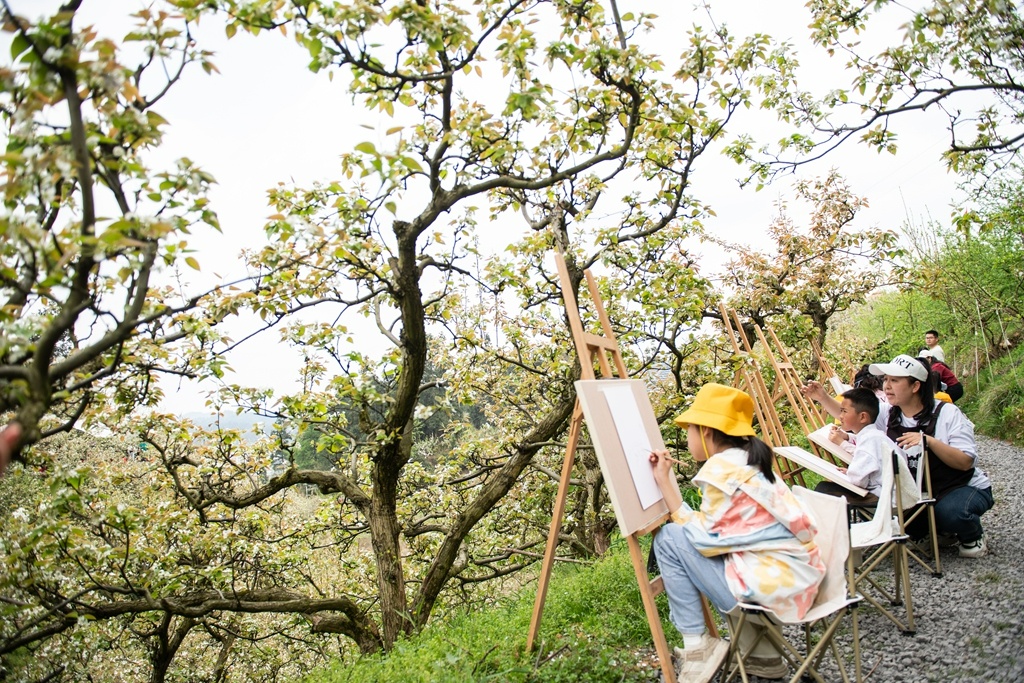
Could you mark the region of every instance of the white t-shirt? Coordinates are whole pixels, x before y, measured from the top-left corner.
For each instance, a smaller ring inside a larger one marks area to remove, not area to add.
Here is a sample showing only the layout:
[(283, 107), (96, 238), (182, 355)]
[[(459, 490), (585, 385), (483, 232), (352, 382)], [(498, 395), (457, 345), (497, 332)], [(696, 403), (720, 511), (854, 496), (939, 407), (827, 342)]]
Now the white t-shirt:
[(896, 445), (874, 423), (864, 427), (854, 435), (855, 445), (852, 458), (846, 471), (852, 483), (868, 490), (872, 494), (877, 495), (881, 492), (883, 458), (889, 457)]
[[(985, 473), (977, 466), (977, 452), (973, 424), (958, 407), (951, 403), (945, 405), (939, 413), (934, 434), (935, 439), (960, 450), (970, 456), (975, 467), (973, 476), (967, 485), (980, 489), (991, 488), (991, 482)], [(892, 406), (884, 402), (880, 402), (879, 413), (875, 426), (884, 433), (887, 429), (889, 416)], [(920, 446), (915, 446), (905, 450), (900, 449), (912, 464), (917, 460), (921, 452)], [(904, 413), (901, 417), (901, 424), (912, 429), (918, 426), (917, 421)], [(932, 412), (937, 402), (933, 402)]]
[(936, 344), (934, 347), (922, 349), (918, 356), (922, 356), (926, 352), (930, 352), (933, 358), (942, 362), (944, 362), (944, 351), (940, 345)]

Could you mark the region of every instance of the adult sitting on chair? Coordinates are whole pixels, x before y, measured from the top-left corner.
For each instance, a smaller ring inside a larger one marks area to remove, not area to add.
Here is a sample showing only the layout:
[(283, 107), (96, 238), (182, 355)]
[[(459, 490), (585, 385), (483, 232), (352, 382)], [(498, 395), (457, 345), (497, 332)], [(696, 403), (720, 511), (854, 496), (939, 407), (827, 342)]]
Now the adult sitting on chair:
[[(960, 556), (974, 558), (983, 556), (987, 551), (980, 516), (994, 505), (990, 481), (981, 469), (975, 467), (977, 456), (973, 425), (955, 405), (935, 401), (927, 361), (901, 354), (890, 363), (870, 365), (872, 374), (885, 375), (884, 388), (889, 404), (880, 403), (880, 412), (876, 423), (907, 455), (911, 468), (915, 473), (921, 453), (926, 450), (931, 476), (932, 494), (935, 499), (935, 520), (938, 534), (957, 537)], [(828, 395), (820, 383), (811, 380), (803, 389), (803, 394), (818, 402), (833, 416), (839, 416), (840, 404)], [(925, 519), (921, 517), (907, 530), (915, 539), (926, 535)]]
[[(681, 681), (710, 681), (729, 650), (724, 641), (706, 635), (701, 606), (702, 592), (722, 614), (734, 608), (739, 600), (760, 604), (780, 615), (803, 616), (811, 606), (826, 569), (814, 540), (816, 529), (810, 516), (772, 469), (772, 454), (768, 446), (753, 435), (753, 400), (743, 391), (717, 384), (702, 386), (690, 408), (676, 418), (676, 423), (687, 428), (688, 447), (695, 461), (706, 461), (693, 480), (702, 492), (700, 509), (695, 511), (683, 502), (665, 450), (651, 454), (654, 476), (672, 515), (672, 523), (666, 524), (654, 539), (654, 546), (670, 607), (670, 618), (683, 636), (685, 650), (676, 650), (677, 659), (682, 659)], [(779, 678), (789, 670), (773, 646), (753, 629), (744, 633), (749, 639), (739, 641), (744, 654), (756, 642), (746, 666), (747, 672), (765, 678)]]

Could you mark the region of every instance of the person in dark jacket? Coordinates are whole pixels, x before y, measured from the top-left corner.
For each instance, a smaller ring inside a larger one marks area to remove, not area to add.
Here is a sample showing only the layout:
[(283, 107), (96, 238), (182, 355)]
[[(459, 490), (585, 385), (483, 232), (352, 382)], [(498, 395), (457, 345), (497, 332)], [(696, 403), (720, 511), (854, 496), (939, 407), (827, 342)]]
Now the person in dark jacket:
[(925, 350), (921, 352), (921, 356), (929, 359), (932, 371), (937, 372), (941, 383), (940, 388), (948, 394), (953, 403), (960, 399), (964, 393), (963, 386), (949, 367), (929, 350)]

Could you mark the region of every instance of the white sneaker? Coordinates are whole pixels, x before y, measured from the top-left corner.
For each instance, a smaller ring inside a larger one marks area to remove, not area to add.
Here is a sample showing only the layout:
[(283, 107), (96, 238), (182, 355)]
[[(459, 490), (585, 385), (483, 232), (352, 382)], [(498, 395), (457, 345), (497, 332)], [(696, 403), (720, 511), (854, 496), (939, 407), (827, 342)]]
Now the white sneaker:
[(987, 546), (984, 539), (984, 536), (981, 536), (973, 542), (967, 543), (961, 543), (959, 549), (959, 554), (961, 557), (974, 558), (978, 558), (987, 554)]
[(674, 652), (677, 671), (677, 677), (680, 682), (693, 683), (708, 683), (719, 670), (727, 657), (729, 646), (727, 642), (719, 638), (713, 638), (705, 634), (702, 642), (698, 647), (686, 649), (674, 648)]

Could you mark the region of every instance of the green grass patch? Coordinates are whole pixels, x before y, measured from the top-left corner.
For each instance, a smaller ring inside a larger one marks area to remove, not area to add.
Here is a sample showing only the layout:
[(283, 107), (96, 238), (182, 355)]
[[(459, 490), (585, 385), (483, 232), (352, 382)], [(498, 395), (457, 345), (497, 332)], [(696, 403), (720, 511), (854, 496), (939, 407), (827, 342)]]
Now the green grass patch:
[(1008, 354), (994, 361), (977, 376), (963, 380), (965, 388), (965, 399), (961, 404), (965, 412), (972, 420), (978, 433), (1020, 445), (1024, 444), (1024, 347), (1017, 347)]
[[(365, 657), (310, 674), (305, 683), (336, 683), (380, 681), (419, 683), (438, 681), (495, 681), (559, 683), (573, 681), (650, 681), (652, 674), (648, 658), (653, 645), (626, 542), (620, 538), (603, 558), (590, 565), (559, 565), (552, 574), (538, 641), (533, 652), (524, 651), (537, 588), (534, 582), (499, 607), (458, 615), (444, 622), (434, 622), (422, 632), (397, 644), (387, 655)], [(663, 625), (671, 643), (677, 632), (668, 622), (664, 596), (659, 596)]]

